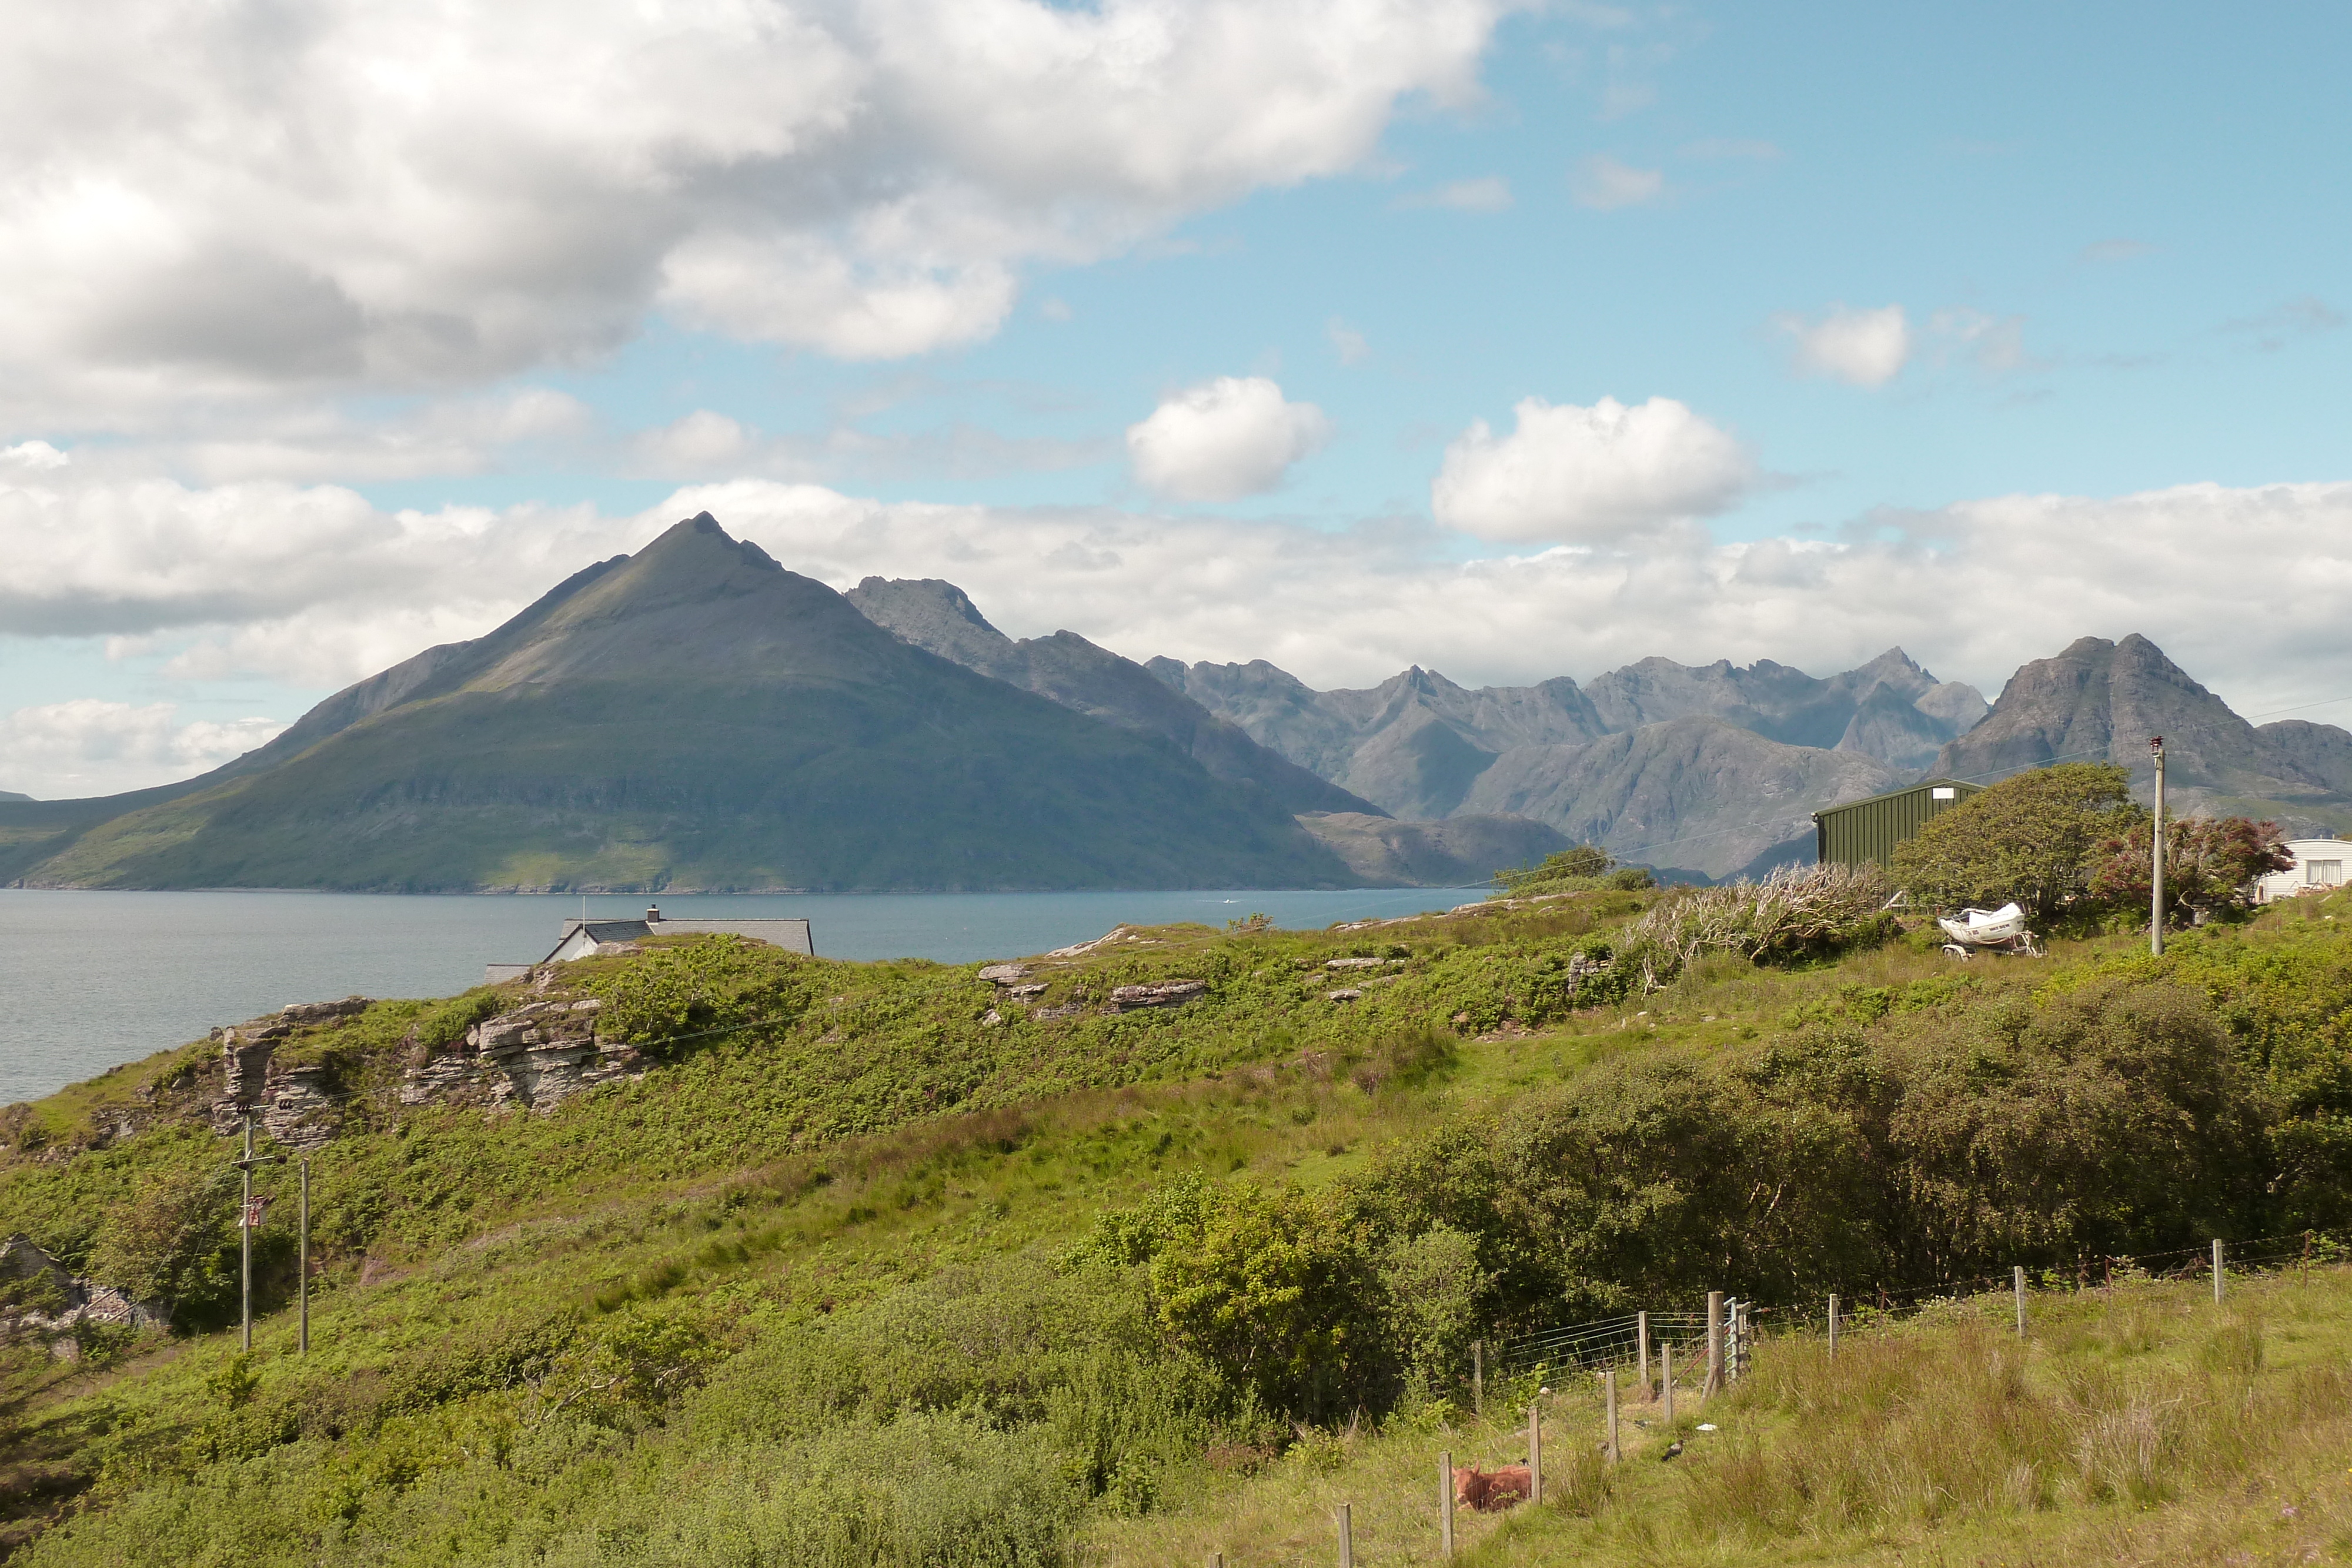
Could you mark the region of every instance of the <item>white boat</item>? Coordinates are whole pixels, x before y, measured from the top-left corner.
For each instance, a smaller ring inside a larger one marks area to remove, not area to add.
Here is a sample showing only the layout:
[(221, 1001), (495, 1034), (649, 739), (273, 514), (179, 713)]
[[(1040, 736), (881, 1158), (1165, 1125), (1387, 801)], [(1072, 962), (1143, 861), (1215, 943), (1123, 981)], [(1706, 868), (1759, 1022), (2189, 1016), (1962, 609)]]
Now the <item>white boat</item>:
[(1955, 942), (1969, 946), (1997, 946), (2012, 942), (2026, 933), (2027, 915), (2013, 901), (1992, 912), (1969, 907), (1960, 911), (1960, 918), (1940, 917), (1937, 923)]

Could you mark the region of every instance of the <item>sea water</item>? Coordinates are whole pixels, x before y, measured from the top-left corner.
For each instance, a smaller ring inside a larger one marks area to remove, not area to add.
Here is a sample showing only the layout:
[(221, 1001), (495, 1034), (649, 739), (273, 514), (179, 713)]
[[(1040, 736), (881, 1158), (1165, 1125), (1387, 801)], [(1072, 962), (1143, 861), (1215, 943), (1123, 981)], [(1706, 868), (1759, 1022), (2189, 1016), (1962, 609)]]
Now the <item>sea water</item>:
[[(635, 918), (645, 912), (644, 896), (384, 895), (243, 891), (104, 892), (0, 889), (0, 1104), (35, 1097), (286, 1004), (360, 994), (376, 998), (446, 996), (480, 983), (486, 963), (535, 961), (548, 954), (566, 917)], [(1095, 937), (1117, 925), (1196, 922), (1217, 927), (1256, 912), (1290, 929), (1446, 907), (1477, 897), (1481, 889), (657, 896), (654, 901), (672, 917), (808, 917), (819, 956), (855, 959), (913, 956), (951, 962), (1025, 956)]]

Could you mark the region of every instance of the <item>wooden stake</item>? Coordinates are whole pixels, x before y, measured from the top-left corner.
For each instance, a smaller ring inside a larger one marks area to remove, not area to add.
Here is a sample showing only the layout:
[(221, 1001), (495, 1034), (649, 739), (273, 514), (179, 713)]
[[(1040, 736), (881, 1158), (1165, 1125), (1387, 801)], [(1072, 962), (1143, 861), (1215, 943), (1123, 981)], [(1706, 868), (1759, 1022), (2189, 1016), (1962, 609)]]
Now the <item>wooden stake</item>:
[(1483, 1420), (1483, 1339), (1473, 1341), (1473, 1377), (1474, 1416)]
[(1709, 1291), (1706, 1296), (1707, 1327), (1707, 1366), (1701, 1395), (1702, 1400), (1717, 1393), (1723, 1385), (1724, 1371), (1724, 1295), (1721, 1291)]
[(1637, 1312), (1637, 1350), (1641, 1396), (1645, 1402), (1651, 1397), (1652, 1383), (1650, 1374), (1650, 1343), (1648, 1327), (1648, 1315), (1645, 1310)]
[(1441, 1549), (1443, 1558), (1451, 1561), (1454, 1552), (1454, 1480), (1450, 1451), (1443, 1451), (1439, 1457)]
[(1675, 1388), (1671, 1341), (1664, 1340), (1659, 1346), (1662, 1370), (1662, 1415), (1664, 1424), (1671, 1427), (1675, 1419)]
[(1337, 1507), (1336, 1518), (1339, 1543), (1339, 1568), (1353, 1568), (1352, 1539), (1350, 1517), (1350, 1505), (1343, 1502)]
[(2219, 1307), (2223, 1301), (2225, 1271), (2224, 1260), (2224, 1243), (2217, 1238), (2211, 1244), (2214, 1303)]
[(1834, 1292), (1828, 1297), (1828, 1358), (1833, 1362), (1836, 1351), (1839, 1327), (1839, 1297)]
[(1529, 1496), (1531, 1503), (1541, 1504), (1542, 1495), (1540, 1398), (1529, 1406), (1528, 1445), (1529, 1448)]
[(2013, 1286), (2017, 1335), (2021, 1341), (2027, 1337), (2026, 1277), (2022, 1266), (2013, 1266)]
[(1612, 1464), (1618, 1462), (1621, 1457), (1619, 1435), (1619, 1413), (1615, 1371), (1611, 1369), (1603, 1373), (1604, 1394), (1606, 1415), (1606, 1441), (1608, 1460)]

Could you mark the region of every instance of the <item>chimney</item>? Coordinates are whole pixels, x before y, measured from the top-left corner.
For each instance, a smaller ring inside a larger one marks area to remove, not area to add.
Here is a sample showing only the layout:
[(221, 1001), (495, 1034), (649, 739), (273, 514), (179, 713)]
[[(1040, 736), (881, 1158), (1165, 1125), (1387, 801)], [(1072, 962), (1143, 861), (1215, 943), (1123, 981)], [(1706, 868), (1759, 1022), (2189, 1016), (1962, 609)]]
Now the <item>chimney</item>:
[(646, 924), (652, 925), (659, 923), (662, 917), (657, 905), (649, 905), (645, 915)]

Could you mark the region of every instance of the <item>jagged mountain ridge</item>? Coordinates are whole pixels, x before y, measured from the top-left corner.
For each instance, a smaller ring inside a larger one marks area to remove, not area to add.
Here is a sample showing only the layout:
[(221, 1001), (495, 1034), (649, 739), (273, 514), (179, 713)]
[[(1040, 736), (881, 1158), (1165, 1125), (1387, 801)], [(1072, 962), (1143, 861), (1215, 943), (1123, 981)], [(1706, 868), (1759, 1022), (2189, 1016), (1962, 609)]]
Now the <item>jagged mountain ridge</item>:
[[(1248, 731), (1255, 739), (1406, 819), (1514, 812), (1660, 867), (1715, 876), (1806, 852), (1811, 810), (1892, 787), (1932, 761), (1939, 747), (1981, 717), (1987, 706), (1972, 687), (1937, 679), (1896, 648), (1858, 668), (1823, 680), (1776, 663), (1690, 666), (1652, 657), (1580, 685), (1563, 676), (1526, 687), (1466, 688), (1417, 665), (1371, 689), (1317, 692), (1268, 663), (1184, 664), (1160, 657), (1145, 665), (1154, 675)], [(1647, 740), (1581, 753), (1632, 735)]]
[(1170, 743), (1091, 718), (904, 643), (875, 624), (829, 586), (789, 571), (704, 514), (676, 526), (638, 553), (588, 568), (487, 637), (431, 651), (331, 697), (280, 739), (204, 779), (113, 801), (0, 803), (0, 875), (45, 885), (330, 887), (394, 890), (1342, 885), (1352, 881), (1344, 864), (1264, 789), (1218, 779)]
[(1121, 727), (1165, 738), (1223, 780), (1262, 788), (1287, 811), (1385, 815), (1380, 808), (1255, 742), (1239, 726), (1212, 714), (1139, 665), (1068, 631), (1015, 643), (989, 622), (962, 590), (940, 580), (890, 580), (870, 575), (845, 596), (862, 614), (908, 643)]

